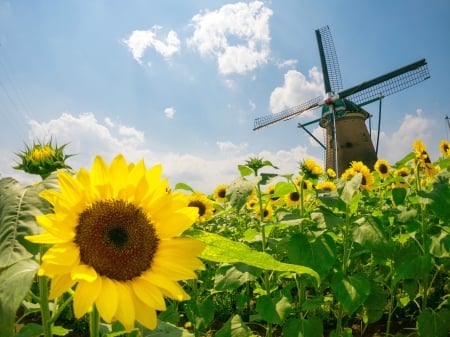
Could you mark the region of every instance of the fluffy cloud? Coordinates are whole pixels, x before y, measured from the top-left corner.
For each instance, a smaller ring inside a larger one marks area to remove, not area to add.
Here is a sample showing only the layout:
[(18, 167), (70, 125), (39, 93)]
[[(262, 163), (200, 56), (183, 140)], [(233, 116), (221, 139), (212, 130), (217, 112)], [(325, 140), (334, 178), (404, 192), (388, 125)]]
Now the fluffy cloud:
[(137, 62), (142, 63), (142, 59), (144, 52), (147, 48), (152, 47), (165, 58), (169, 58), (180, 51), (180, 41), (176, 32), (172, 30), (168, 32), (167, 36), (165, 37), (165, 41), (157, 38), (158, 34), (162, 27), (158, 26), (154, 26), (149, 30), (134, 30), (128, 38), (122, 41), (127, 45), (133, 56), (133, 57)]
[(167, 118), (172, 119), (173, 119), (176, 111), (173, 107), (168, 107), (164, 109), (164, 113)]
[(271, 9), (265, 7), (263, 2), (255, 1), (254, 2), (246, 3), (241, 2), (233, 4), (228, 4), (215, 11), (209, 11), (195, 15), (192, 19), (192, 24), (194, 28), (193, 36), (187, 40), (188, 45), (199, 51), (202, 56), (213, 56), (217, 61), (220, 74), (228, 74), (235, 73), (242, 74), (252, 70), (263, 64), (267, 63), (270, 52), (269, 42), (270, 44), (269, 19), (273, 13)]
[(309, 72), (309, 79), (302, 73), (295, 70), (290, 70), (285, 73), (283, 85), (274, 89), (270, 97), (270, 109), (273, 113), (277, 113), (289, 108), (294, 107), (318, 96), (323, 95), (323, 80), (321, 72), (314, 66)]
[[(437, 144), (432, 144), (433, 136), (433, 132), (436, 128), (436, 124), (434, 120), (429, 119), (424, 116), (421, 109), (418, 109), (415, 114), (406, 114), (399, 128), (390, 135), (382, 131), (380, 134), (379, 157), (382, 157), (393, 163), (397, 160), (401, 159), (403, 156), (412, 151), (412, 144), (417, 139), (421, 139), (425, 144), (429, 144), (434, 146), (427, 149), (431, 155), (432, 161), (438, 158), (438, 149)], [(374, 130), (372, 133), (374, 139), (376, 139), (376, 133)]]

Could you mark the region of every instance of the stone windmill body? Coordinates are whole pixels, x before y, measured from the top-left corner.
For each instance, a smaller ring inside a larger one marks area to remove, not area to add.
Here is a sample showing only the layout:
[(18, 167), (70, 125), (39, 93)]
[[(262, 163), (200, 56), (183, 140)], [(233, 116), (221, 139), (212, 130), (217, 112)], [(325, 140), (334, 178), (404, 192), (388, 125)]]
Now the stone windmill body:
[[(424, 81), (430, 77), (425, 58), (348, 89), (343, 89), (342, 81), (338, 62), (329, 26), (325, 26), (315, 31), (318, 45), (323, 74), (326, 97), (317, 97), (294, 107), (282, 111), (278, 113), (256, 118), (254, 122), (254, 131), (284, 120), (288, 120), (310, 110), (322, 108), (321, 118), (305, 123), (299, 123), (298, 126), (304, 130), (320, 144), (325, 150), (325, 162), (326, 168), (333, 168), (339, 175), (350, 165), (351, 161), (363, 161), (368, 167), (372, 168), (377, 159), (378, 143), (381, 115), (381, 100), (385, 97)], [(375, 147), (372, 141), (371, 136), (366, 125), (366, 121), (371, 115), (361, 107), (376, 101), (380, 102), (377, 139)], [(318, 122), (326, 131), (324, 144), (305, 127)]]

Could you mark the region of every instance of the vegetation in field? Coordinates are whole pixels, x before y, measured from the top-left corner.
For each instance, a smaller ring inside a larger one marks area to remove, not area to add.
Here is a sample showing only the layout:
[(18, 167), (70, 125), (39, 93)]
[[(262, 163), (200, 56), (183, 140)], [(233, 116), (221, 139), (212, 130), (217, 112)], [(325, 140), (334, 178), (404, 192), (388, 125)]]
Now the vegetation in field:
[[(238, 337), (263, 336), (312, 337), (364, 336), (374, 324), (383, 327), (382, 336), (447, 337), (450, 331), (450, 149), (448, 141), (439, 143), (441, 156), (433, 161), (421, 140), (411, 145), (413, 151), (394, 164), (380, 158), (372, 169), (355, 160), (339, 178), (332, 169), (325, 170), (310, 158), (300, 162), (298, 172), (283, 175), (273, 173), (277, 164), (255, 156), (238, 166), (235, 180), (218, 186), (210, 196), (196, 190), (186, 182), (171, 186), (162, 174), (162, 166), (146, 167), (144, 162), (128, 163), (120, 154), (110, 164), (96, 156), (90, 170), (83, 168), (74, 173), (66, 163), (65, 146), (59, 147), (52, 142), (35, 144), (18, 155), (23, 161), (16, 167), (43, 178), (33, 186), (24, 186), (10, 177), (0, 178), (0, 333), (4, 337), (61, 336), (229, 336)], [(399, 322), (409, 328), (399, 330)]]

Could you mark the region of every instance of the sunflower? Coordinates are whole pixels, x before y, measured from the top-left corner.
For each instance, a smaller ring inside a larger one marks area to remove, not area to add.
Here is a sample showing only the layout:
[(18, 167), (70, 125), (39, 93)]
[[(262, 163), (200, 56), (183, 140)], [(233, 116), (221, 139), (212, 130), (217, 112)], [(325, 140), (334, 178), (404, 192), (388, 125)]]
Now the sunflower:
[(299, 188), (303, 188), (305, 190), (311, 190), (313, 189), (313, 185), (311, 181), (307, 179), (305, 179), (301, 176), (299, 176), (294, 180), (295, 186), (296, 184)]
[(385, 178), (389, 177), (389, 176), (391, 169), (389, 164), (386, 160), (382, 159), (378, 159), (375, 164), (374, 167), (375, 170), (379, 173), (380, 177)]
[(336, 191), (336, 186), (333, 182), (329, 181), (322, 181), (324, 182), (319, 182), (316, 186), (316, 190), (329, 191)]
[(346, 181), (348, 181), (352, 179), (357, 173), (352, 167), (349, 167), (342, 173), (341, 178)]
[(21, 163), (15, 166), (14, 169), (22, 170), (28, 173), (40, 175), (44, 179), (50, 175), (53, 172), (59, 169), (70, 169), (70, 166), (66, 165), (64, 161), (73, 155), (64, 154), (64, 151), (67, 144), (59, 147), (51, 140), (46, 143), (36, 142), (30, 147), (26, 144), (25, 149), (22, 153), (18, 153), (17, 156), (21, 159)]
[(297, 206), (300, 204), (300, 200), (301, 198), (300, 194), (298, 191), (294, 191), (285, 195), (285, 201), (287, 205), (292, 206)]
[(328, 168), (326, 171), (327, 177), (328, 179), (332, 179), (336, 178), (337, 174), (336, 173), (332, 168)]
[(214, 211), (213, 202), (204, 194), (200, 192), (195, 192), (188, 196), (188, 206), (191, 207), (197, 207), (199, 216), (198, 220), (199, 222), (203, 222), (209, 219), (213, 216)]
[(361, 173), (362, 175), (361, 186), (363, 189), (370, 190), (373, 188), (374, 183), (374, 179), (372, 174), (370, 170), (363, 162), (359, 161), (353, 161), (352, 163), (351, 161), (351, 166), (357, 173)]
[(430, 158), (425, 146), (422, 142), (421, 140), (416, 140), (413, 144), (413, 149), (415, 150), (416, 154), (416, 158), (418, 161), (420, 167), (424, 169), (425, 173), (428, 178), (431, 178), (439, 172), (439, 169), (433, 165)]
[(439, 144), (439, 148), (442, 155), (446, 157), (450, 157), (450, 142), (445, 140), (441, 140)]
[(246, 208), (249, 210), (255, 209), (253, 208), (258, 204), (259, 200), (254, 196), (250, 196), (247, 200), (246, 204)]
[(323, 173), (323, 168), (319, 165), (316, 162), (316, 161), (311, 158), (308, 158), (300, 164), (301, 171), (305, 174), (306, 177), (312, 178), (316, 178)]
[(54, 299), (75, 286), (73, 305), (75, 315), (78, 319), (95, 306), (103, 320), (109, 323), (117, 319), (129, 332), (137, 321), (149, 329), (155, 329), (157, 322), (157, 311), (166, 309), (164, 296), (177, 300), (186, 300), (190, 298), (177, 281), (196, 278), (195, 270), (203, 266), (197, 255), (204, 249), (204, 244), (194, 239), (179, 237), (181, 233), (191, 226), (198, 217), (198, 208), (188, 207), (187, 197), (180, 193), (169, 193), (167, 179), (161, 180), (162, 167), (158, 165), (147, 170), (143, 160), (135, 164), (128, 164), (122, 155), (117, 155), (109, 167), (100, 155), (95, 158), (91, 171), (82, 168), (75, 176), (63, 171), (58, 172), (59, 191), (46, 189), (40, 195), (53, 205), (54, 213), (37, 216), (37, 221), (46, 231), (40, 234), (26, 237), (31, 242), (52, 245), (43, 256), (38, 275), (51, 277), (50, 299)]
[(259, 206), (254, 207), (254, 210), (258, 219), (260, 219), (263, 221), (268, 221), (273, 216), (274, 212), (273, 208), (269, 202), (268, 204), (264, 205), (263, 204), (262, 211)]
[(222, 202), (223, 203), (227, 201), (227, 197), (226, 193), (227, 185), (225, 184), (221, 184), (216, 187), (213, 192), (214, 199), (218, 202)]
[(404, 180), (395, 182), (395, 187), (406, 188), (408, 185), (408, 177), (409, 177), (411, 173), (409, 168), (407, 167), (403, 167), (394, 171), (393, 176), (396, 177), (402, 177), (403, 179)]
[(281, 201), (280, 197), (274, 195), (275, 191), (275, 189), (276, 185), (272, 184), (268, 186), (264, 191), (265, 194), (268, 195), (271, 203), (277, 203)]

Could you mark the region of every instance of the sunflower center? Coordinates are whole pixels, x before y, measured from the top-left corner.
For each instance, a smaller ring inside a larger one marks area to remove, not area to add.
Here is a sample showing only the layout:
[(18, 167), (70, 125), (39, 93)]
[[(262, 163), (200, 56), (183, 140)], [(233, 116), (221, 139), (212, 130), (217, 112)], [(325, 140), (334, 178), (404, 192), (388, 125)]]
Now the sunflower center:
[(300, 201), (300, 195), (299, 193), (295, 191), (295, 192), (290, 193), (290, 199), (294, 202), (298, 201), (299, 199)]
[(197, 207), (198, 209), (199, 216), (203, 216), (206, 212), (206, 207), (201, 201), (195, 200), (190, 202), (189, 202), (188, 206), (191, 207)]
[(154, 227), (147, 215), (139, 208), (133, 204), (122, 200), (105, 200), (96, 202), (82, 212), (79, 216), (74, 242), (79, 246), (81, 262), (94, 268), (98, 274), (115, 280), (122, 281), (130, 280), (138, 276), (151, 267), (153, 259), (158, 247), (159, 240)]
[(385, 164), (381, 164), (379, 167), (380, 173), (383, 174), (387, 174), (388, 172), (388, 168)]
[(221, 189), (220, 191), (219, 189), (218, 196), (221, 198), (225, 198), (226, 196), (226, 191), (225, 189)]

